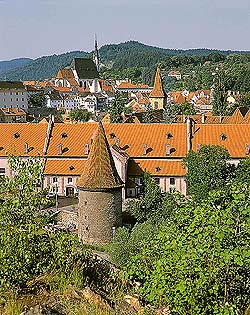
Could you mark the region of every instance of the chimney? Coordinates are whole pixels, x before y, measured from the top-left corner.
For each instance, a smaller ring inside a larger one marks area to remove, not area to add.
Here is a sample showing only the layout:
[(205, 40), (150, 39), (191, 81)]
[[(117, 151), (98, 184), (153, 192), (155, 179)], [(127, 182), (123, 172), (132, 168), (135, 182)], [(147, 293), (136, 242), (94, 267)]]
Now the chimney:
[(90, 154), (89, 153), (89, 144), (87, 143), (86, 142), (84, 146), (85, 154), (86, 155)]
[(202, 114), (201, 117), (201, 121), (203, 125), (205, 122), (205, 114)]
[(249, 155), (250, 153), (250, 144), (246, 144), (246, 155)]
[(166, 155), (169, 156), (170, 154), (170, 144), (166, 144)]
[(25, 142), (24, 147), (24, 153), (27, 154), (28, 154), (28, 144), (29, 143)]
[(143, 155), (146, 155), (147, 153), (147, 144), (143, 144)]
[(62, 145), (61, 142), (58, 146), (58, 155), (62, 155)]
[(186, 121), (187, 127), (187, 152), (189, 152), (191, 150), (192, 146), (192, 123), (190, 118), (188, 116), (187, 119), (187, 123)]
[(222, 115), (220, 115), (219, 118), (219, 123), (222, 123)]

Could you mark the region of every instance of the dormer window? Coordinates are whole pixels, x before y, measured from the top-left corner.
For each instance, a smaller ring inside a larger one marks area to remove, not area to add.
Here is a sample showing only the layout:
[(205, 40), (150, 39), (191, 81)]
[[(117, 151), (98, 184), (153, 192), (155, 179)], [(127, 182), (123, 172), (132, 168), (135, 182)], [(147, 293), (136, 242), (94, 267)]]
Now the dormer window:
[(156, 168), (155, 166), (155, 171), (158, 172), (162, 169), (158, 166)]
[(115, 133), (111, 132), (113, 133), (110, 133), (110, 138), (113, 139), (116, 137)]
[(66, 138), (67, 137), (67, 133), (63, 132), (61, 135), (62, 138)]
[(19, 138), (20, 137), (20, 133), (16, 132), (16, 134), (15, 132), (13, 136), (15, 137), (13, 138)]
[(226, 134), (222, 133), (221, 133), (220, 137), (222, 141), (225, 141), (227, 138)]
[(75, 168), (72, 164), (69, 168), (72, 172)]
[(169, 139), (171, 139), (173, 136), (170, 132), (166, 134), (166, 138)]

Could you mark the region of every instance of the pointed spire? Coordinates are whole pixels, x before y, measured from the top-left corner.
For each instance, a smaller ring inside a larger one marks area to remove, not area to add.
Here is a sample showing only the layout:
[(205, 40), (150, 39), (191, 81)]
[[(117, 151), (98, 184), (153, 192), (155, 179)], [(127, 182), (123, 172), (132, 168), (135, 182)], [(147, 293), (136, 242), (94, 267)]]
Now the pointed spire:
[(88, 190), (103, 189), (113, 189), (117, 188), (122, 187), (123, 184), (117, 172), (114, 162), (105, 133), (104, 129), (101, 122), (97, 124), (98, 126), (97, 130), (94, 135), (93, 142), (90, 148), (90, 153), (87, 160), (84, 171), (82, 175), (77, 184), (78, 187)]
[(98, 47), (97, 39), (97, 35), (95, 33), (95, 48), (93, 56), (93, 61), (95, 62), (98, 73), (100, 70), (100, 57)]
[(153, 89), (150, 94), (150, 97), (158, 98), (162, 98), (166, 97), (166, 94), (163, 88), (162, 80), (160, 70), (160, 63), (157, 68), (156, 74), (155, 77), (154, 85)]

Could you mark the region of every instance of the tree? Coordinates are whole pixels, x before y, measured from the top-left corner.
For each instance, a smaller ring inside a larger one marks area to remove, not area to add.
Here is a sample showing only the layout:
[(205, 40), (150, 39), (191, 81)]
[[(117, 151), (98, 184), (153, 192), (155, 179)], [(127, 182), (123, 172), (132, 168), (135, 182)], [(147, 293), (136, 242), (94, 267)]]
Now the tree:
[(234, 84), (231, 82), (232, 76), (226, 71), (222, 69), (220, 69), (215, 73), (214, 80), (214, 88), (212, 96), (213, 96), (213, 102), (212, 100), (213, 110), (213, 115), (226, 115), (227, 111), (227, 105), (228, 107), (227, 100), (227, 94), (228, 90), (233, 89)]
[(208, 192), (212, 190), (217, 189), (224, 186), (229, 178), (230, 173), (232, 168), (227, 165), (227, 160), (229, 159), (229, 155), (228, 151), (224, 148), (219, 146), (211, 145), (205, 145), (200, 148), (199, 152), (189, 151), (187, 155), (183, 160), (184, 163), (187, 169), (186, 179), (188, 191), (188, 193), (196, 198), (197, 200), (204, 199), (208, 196)]
[(125, 112), (126, 113), (127, 113), (131, 110), (124, 106), (129, 102), (127, 101), (129, 101), (127, 93), (116, 92), (115, 94), (115, 98), (111, 105), (106, 110), (110, 113), (111, 123), (120, 123), (122, 120), (121, 114)]
[(44, 107), (45, 105), (45, 101), (46, 99), (44, 94), (42, 93), (34, 93), (36, 94), (32, 94), (29, 99), (29, 105), (31, 105), (33, 107)]
[(244, 314), (250, 303), (250, 260), (249, 249), (250, 227), (250, 186), (242, 185), (227, 191), (219, 190), (210, 193), (207, 199), (198, 203), (190, 201), (176, 209), (167, 224), (162, 225), (157, 233), (152, 235), (151, 240), (141, 244), (140, 252), (131, 257), (125, 269), (127, 279), (139, 281), (140, 285), (138, 292), (146, 303), (150, 303), (156, 306), (168, 306), (172, 314), (208, 315), (219, 314)]
[(245, 107), (249, 109), (250, 109), (250, 92), (246, 92), (248, 93), (243, 94), (240, 99), (239, 104), (239, 106)]
[(85, 109), (74, 109), (70, 111), (69, 116), (71, 120), (85, 122), (89, 121), (92, 117), (92, 114), (88, 111)]
[(247, 159), (242, 159), (238, 165), (235, 174), (235, 182), (238, 183), (247, 183), (249, 186), (250, 182), (250, 157), (245, 158)]
[(27, 287), (27, 282), (38, 276), (48, 273), (56, 273), (58, 277), (63, 274), (64, 282), (74, 272), (75, 276), (78, 275), (73, 281), (80, 281), (84, 282), (87, 278), (87, 274), (93, 266), (91, 259), (90, 253), (84, 249), (82, 245), (75, 236), (65, 232), (52, 233), (48, 227), (48, 223), (52, 222), (51, 213), (48, 211), (43, 211), (48, 202), (42, 189), (43, 175), (44, 164), (42, 158), (30, 158), (25, 160), (11, 156), (9, 159), (9, 164), (14, 175), (13, 179), (1, 176), (0, 181), (0, 194), (1, 198), (0, 211), (0, 290), (16, 290)]

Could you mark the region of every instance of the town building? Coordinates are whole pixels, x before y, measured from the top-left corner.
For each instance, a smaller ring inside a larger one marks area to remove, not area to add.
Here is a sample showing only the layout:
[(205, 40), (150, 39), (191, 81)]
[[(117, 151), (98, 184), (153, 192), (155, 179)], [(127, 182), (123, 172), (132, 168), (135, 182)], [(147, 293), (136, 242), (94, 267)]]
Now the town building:
[(19, 108), (25, 110), (23, 111), (27, 111), (28, 107), (28, 93), (25, 87), (22, 82), (8, 81), (0, 81), (0, 108)]

